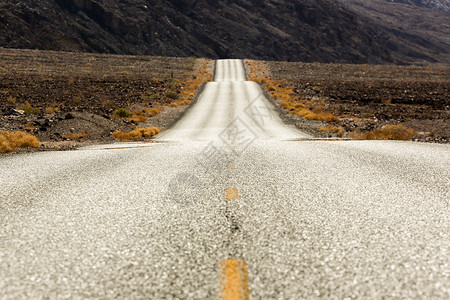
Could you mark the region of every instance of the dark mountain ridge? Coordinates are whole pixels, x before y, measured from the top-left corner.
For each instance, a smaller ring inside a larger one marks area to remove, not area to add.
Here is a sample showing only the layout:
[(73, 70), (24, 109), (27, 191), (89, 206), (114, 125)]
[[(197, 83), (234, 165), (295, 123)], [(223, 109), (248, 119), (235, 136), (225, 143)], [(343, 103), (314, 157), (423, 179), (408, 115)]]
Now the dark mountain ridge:
[(438, 39), (430, 42), (425, 38), (407, 30), (395, 30), (381, 26), (371, 18), (334, 0), (233, 0), (85, 0), (3, 0), (0, 4), (0, 47), (21, 48), (127, 54), (137, 54), (171, 56), (195, 56), (213, 58), (244, 58), (313, 62), (378, 63), (425, 63), (432, 62), (449, 63), (450, 45)]

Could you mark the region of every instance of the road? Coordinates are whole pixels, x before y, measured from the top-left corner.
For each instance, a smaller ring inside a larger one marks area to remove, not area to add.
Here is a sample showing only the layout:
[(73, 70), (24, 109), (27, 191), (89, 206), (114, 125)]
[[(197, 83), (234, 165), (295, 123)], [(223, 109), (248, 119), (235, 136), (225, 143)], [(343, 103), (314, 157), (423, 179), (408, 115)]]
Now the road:
[(389, 298), (450, 299), (450, 234), (449, 181), (450, 145), (387, 141), (340, 141), (318, 140), (283, 124), (257, 84), (246, 81), (242, 61), (217, 61), (215, 82), (208, 83), (199, 99), (176, 125), (153, 142), (95, 146), (69, 152), (43, 152), (0, 157), (0, 299), (126, 298), (131, 299), (216, 299)]

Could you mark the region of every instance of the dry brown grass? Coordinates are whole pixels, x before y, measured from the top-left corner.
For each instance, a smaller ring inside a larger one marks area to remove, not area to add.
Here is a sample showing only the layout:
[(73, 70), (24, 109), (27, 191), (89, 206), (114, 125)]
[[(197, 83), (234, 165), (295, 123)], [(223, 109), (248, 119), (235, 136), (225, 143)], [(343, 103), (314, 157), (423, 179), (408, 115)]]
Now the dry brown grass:
[(153, 116), (161, 113), (162, 111), (162, 109), (160, 108), (148, 108), (150, 109), (146, 109), (145, 112), (148, 116)]
[(36, 148), (40, 147), (40, 143), (38, 139), (34, 136), (25, 132), (21, 131), (17, 131), (13, 132), (2, 131), (0, 134), (0, 153), (6, 153), (11, 152), (18, 148)]
[(141, 123), (146, 122), (148, 118), (145, 112), (146, 111), (135, 111), (131, 117), (127, 119), (131, 122), (137, 123)]
[(180, 101), (171, 103), (167, 106), (175, 107), (183, 105), (190, 105), (193, 100), (194, 100), (197, 89), (203, 84), (212, 80), (213, 76), (207, 69), (207, 62), (201, 68), (193, 73), (191, 79), (180, 82), (183, 87), (179, 96)]
[(70, 134), (63, 136), (65, 139), (69, 140), (73, 140), (88, 136), (89, 134), (86, 132), (82, 133), (76, 134)]
[(332, 133), (336, 134), (341, 137), (345, 134), (345, 130), (344, 127), (340, 126), (329, 125), (325, 127), (321, 127), (317, 129), (319, 130), (317, 131), (327, 133)]
[(350, 137), (354, 139), (365, 140), (410, 140), (417, 136), (417, 132), (413, 129), (400, 124), (396, 125), (386, 125), (379, 129), (375, 129), (371, 131), (361, 133), (358, 129), (350, 134)]
[(299, 99), (292, 87), (290, 87), (288, 83), (284, 81), (277, 81), (269, 79), (268, 71), (260, 64), (254, 61), (248, 60), (247, 63), (250, 67), (249, 80), (256, 81), (262, 83), (270, 93), (273, 98), (282, 101), (281, 107), (287, 110), (291, 113), (299, 116), (305, 119), (312, 120), (317, 120), (327, 122), (338, 122), (340, 119), (324, 109), (318, 108), (315, 106), (325, 106), (325, 102), (321, 101), (316, 103), (306, 100)]
[(184, 101), (174, 102), (173, 102), (167, 105), (167, 106), (172, 107), (177, 107), (186, 105), (190, 105), (191, 103), (191, 101), (189, 100), (182, 100)]
[(162, 131), (158, 128), (154, 127), (149, 127), (151, 128), (137, 128), (129, 132), (117, 131), (113, 132), (113, 137), (121, 141), (135, 141), (143, 139), (152, 137), (156, 135)]
[(61, 111), (57, 108), (51, 107), (47, 107), (44, 109), (44, 113), (46, 114), (50, 114)]

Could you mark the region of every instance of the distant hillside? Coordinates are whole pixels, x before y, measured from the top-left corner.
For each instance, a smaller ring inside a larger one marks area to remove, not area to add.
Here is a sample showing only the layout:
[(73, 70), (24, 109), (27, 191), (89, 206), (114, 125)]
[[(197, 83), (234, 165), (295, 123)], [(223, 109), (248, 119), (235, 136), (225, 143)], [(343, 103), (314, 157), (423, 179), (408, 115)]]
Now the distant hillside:
[[(1, 0), (0, 5), (0, 46), (7, 47), (126, 54), (136, 54), (174, 56), (200, 56), (212, 58), (248, 58), (272, 60), (362, 63), (418, 63), (437, 62), (450, 64), (450, 43), (448, 39), (448, 13), (409, 5), (388, 3), (382, 0), (163, 0)], [(417, 9), (411, 19), (412, 22), (418, 13), (424, 29), (421, 33), (407, 24), (402, 28), (385, 24), (384, 20), (390, 16), (390, 12), (368, 13), (368, 8), (357, 1), (368, 4), (372, 1), (383, 1), (386, 7), (393, 5)]]
[(450, 12), (450, 1), (448, 0), (384, 0), (390, 2), (402, 3), (423, 7)]

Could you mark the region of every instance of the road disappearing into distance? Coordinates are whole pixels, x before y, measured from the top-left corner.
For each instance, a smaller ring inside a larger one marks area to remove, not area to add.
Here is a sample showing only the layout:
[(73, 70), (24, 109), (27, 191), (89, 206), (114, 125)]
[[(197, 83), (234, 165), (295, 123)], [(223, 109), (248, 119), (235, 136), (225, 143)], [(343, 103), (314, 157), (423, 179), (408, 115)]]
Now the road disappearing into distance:
[(216, 66), (214, 82), (207, 83), (198, 100), (175, 125), (151, 143), (132, 143), (92, 146), (69, 152), (43, 152), (0, 156), (0, 299), (46, 298), (213, 299), (394, 298), (450, 299), (450, 293), (450, 149), (448, 145), (390, 141), (343, 141), (315, 139), (283, 123), (257, 83), (247, 81), (243, 62), (239, 60), (218, 60)]

